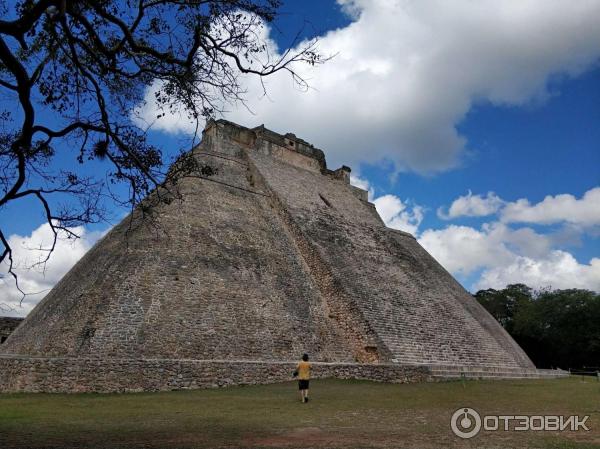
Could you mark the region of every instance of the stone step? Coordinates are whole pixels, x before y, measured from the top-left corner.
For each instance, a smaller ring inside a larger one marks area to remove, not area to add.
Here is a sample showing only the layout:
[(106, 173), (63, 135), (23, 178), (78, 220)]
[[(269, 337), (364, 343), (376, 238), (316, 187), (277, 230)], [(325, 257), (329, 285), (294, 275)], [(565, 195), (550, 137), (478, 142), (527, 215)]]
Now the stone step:
[(431, 370), (431, 374), (442, 374), (447, 375), (451, 374), (460, 375), (480, 374), (493, 375), (503, 374), (522, 375), (528, 375), (532, 374), (539, 375), (541, 374), (533, 370), (510, 371), (512, 370), (501, 371), (474, 370), (465, 371), (456, 370)]
[(473, 372), (477, 372), (481, 371), (493, 373), (494, 372), (512, 372), (517, 373), (534, 371), (539, 372), (534, 368), (526, 368), (514, 366), (484, 366), (466, 365), (462, 366), (452, 365), (429, 365), (432, 372), (443, 371)]
[(550, 379), (566, 377), (570, 374), (562, 370), (543, 370), (519, 368), (517, 369), (503, 369), (499, 367), (447, 367), (443, 368), (439, 367), (431, 367), (431, 374), (434, 379), (503, 379)]
[(463, 377), (461, 376), (446, 376), (436, 375), (432, 376), (433, 379), (438, 380), (457, 380), (461, 379), (472, 380), (518, 380), (551, 379), (557, 379), (565, 376), (535, 376), (513, 375), (487, 375), (483, 374), (481, 375), (472, 375)]
[(509, 372), (496, 372), (492, 373), (491, 372), (480, 372), (459, 373), (455, 372), (441, 372), (431, 373), (435, 377), (478, 377), (508, 377), (512, 376), (523, 377), (537, 378), (546, 377), (560, 377), (564, 375), (560, 374), (545, 374), (533, 372), (525, 372), (521, 373)]
[(392, 358), (392, 363), (405, 364), (413, 364), (426, 365), (433, 369), (458, 369), (456, 368), (465, 369), (481, 369), (483, 368), (491, 370), (518, 370), (527, 369), (515, 364), (508, 364), (488, 365), (484, 366), (480, 365), (454, 365), (451, 361), (427, 360), (422, 357), (414, 356), (401, 356), (403, 357)]

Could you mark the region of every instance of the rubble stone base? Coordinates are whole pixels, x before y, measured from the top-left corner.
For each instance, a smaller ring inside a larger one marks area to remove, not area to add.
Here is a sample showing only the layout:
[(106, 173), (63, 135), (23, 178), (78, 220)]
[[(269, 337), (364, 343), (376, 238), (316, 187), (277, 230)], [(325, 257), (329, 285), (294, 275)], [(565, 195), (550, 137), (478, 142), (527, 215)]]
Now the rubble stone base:
[[(46, 392), (63, 393), (86, 392), (120, 392), (157, 391), (185, 389), (214, 388), (233, 385), (267, 384), (292, 380), (296, 362), (288, 361), (227, 361), (180, 359), (102, 359), (29, 357), (14, 355), (0, 355), (0, 392)], [(313, 378), (359, 379), (395, 383), (420, 382), (430, 380), (430, 369), (426, 366), (379, 364), (327, 363), (313, 363)]]

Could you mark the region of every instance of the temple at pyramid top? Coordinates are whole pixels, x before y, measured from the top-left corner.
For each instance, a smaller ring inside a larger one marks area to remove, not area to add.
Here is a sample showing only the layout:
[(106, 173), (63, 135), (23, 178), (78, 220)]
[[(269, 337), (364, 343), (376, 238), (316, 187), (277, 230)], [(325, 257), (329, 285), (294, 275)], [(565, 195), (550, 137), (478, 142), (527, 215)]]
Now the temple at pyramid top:
[[(214, 126), (221, 126), (228, 130), (233, 135), (235, 139), (248, 145), (258, 145), (259, 149), (262, 149), (275, 156), (284, 159), (287, 152), (286, 162), (311, 170), (318, 171), (324, 174), (332, 175), (344, 180), (348, 183), (350, 180), (349, 175), (351, 168), (344, 165), (336, 170), (328, 170), (326, 161), (325, 154), (321, 149), (316, 148), (310, 143), (289, 132), (283, 135), (266, 128), (263, 124), (253, 128), (247, 128), (229, 121), (222, 119), (215, 121), (209, 121), (205, 129), (204, 134)], [(290, 155), (296, 153), (312, 160), (295, 158)], [(281, 151), (272, 152), (273, 148), (279, 149)]]

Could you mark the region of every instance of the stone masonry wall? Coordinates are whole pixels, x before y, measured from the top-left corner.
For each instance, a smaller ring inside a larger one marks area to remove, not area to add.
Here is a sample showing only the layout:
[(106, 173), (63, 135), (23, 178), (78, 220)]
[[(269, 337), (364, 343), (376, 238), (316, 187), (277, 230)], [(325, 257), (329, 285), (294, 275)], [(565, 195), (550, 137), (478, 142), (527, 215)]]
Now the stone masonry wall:
[[(306, 351), (318, 361), (354, 361), (353, 351), (341, 330), (335, 325), (304, 260), (295, 249), (295, 240), (272, 206), (271, 199), (251, 178), (242, 143), (231, 140), (230, 128), (214, 127), (195, 153), (199, 161), (213, 168), (216, 174), (209, 177), (185, 180), (179, 187), (183, 199), (157, 207), (157, 227), (135, 215), (119, 224), (78, 263), (28, 316), (23, 328), (13, 334), (1, 352), (22, 355), (98, 358), (176, 358), (250, 360), (294, 360)], [(246, 137), (236, 133), (236, 139)]]
[(23, 318), (4, 317), (0, 317), (0, 344), (4, 343), (8, 337), (14, 330), (23, 320)]
[(526, 355), (493, 318), (407, 233), (386, 228), (364, 191), (348, 184), (349, 169), (328, 170), (322, 152), (291, 134), (281, 136), (261, 127), (250, 129), (221, 121), (209, 123), (193, 155), (204, 169), (185, 179), (169, 192), (161, 190), (152, 195), (166, 195), (171, 201), (153, 207), (153, 221), (138, 209), (101, 239), (62, 279), (0, 347), (0, 391), (138, 391), (280, 381), (288, 379), (295, 359), (306, 351), (317, 364), (316, 375), (391, 381), (423, 380), (430, 372), (422, 365), (523, 368), (534, 367)]
[(472, 297), (408, 234), (386, 228), (370, 205), (356, 197), (348, 185), (329, 177), (283, 163), (263, 153), (248, 151), (250, 159), (290, 215), (295, 226), (328, 268), (341, 296), (351, 298), (361, 317), (365, 319), (379, 341), (378, 353), (389, 354), (389, 362), (441, 364), (534, 367), (526, 355), (489, 315), (486, 311), (475, 305)]
[[(45, 392), (64, 393), (87, 392), (123, 392), (207, 388), (213, 388), (231, 385), (246, 385), (282, 382), (293, 380), (292, 373), (297, 365), (293, 362), (235, 361), (175, 359), (110, 359), (14, 357), (0, 355), (0, 392)], [(332, 363), (313, 363), (312, 378), (362, 379), (383, 382), (406, 383), (430, 380), (430, 369), (423, 366), (375, 365)]]

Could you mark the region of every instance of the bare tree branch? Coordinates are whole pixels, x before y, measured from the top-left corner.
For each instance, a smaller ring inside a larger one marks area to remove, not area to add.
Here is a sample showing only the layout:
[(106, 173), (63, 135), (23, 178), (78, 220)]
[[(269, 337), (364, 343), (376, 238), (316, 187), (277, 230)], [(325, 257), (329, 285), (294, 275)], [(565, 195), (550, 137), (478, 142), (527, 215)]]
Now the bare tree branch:
[[(199, 167), (194, 158), (181, 156), (169, 172), (161, 150), (148, 143), (147, 132), (132, 121), (131, 111), (144, 102), (148, 87), (157, 87), (155, 99), (160, 110), (157, 120), (169, 110), (184, 110), (199, 128), (201, 119), (213, 118), (227, 104), (244, 102), (244, 89), (239, 75), (251, 75), (261, 78), (285, 70), (301, 88), (309, 86), (297, 71), (296, 63), (318, 64), (326, 60), (316, 51), (316, 42), (310, 42), (298, 51), (286, 50), (280, 55), (269, 54), (267, 43), (261, 40), (259, 29), (276, 17), (280, 0), (93, 0), (21, 0), (14, 4), (10, 20), (0, 20), (0, 91), (16, 102), (0, 114), (0, 213), (11, 203), (34, 197), (54, 235), (52, 245), (42, 249), (45, 255), (38, 263), (45, 264), (54, 250), (59, 233), (75, 238), (74, 227), (106, 220), (104, 200), (109, 199), (151, 218), (155, 205), (176, 199), (178, 179), (191, 174), (204, 176), (206, 167)], [(13, 252), (4, 226), (0, 223), (0, 262), (23, 295), (14, 269)], [(108, 169), (94, 178), (78, 174), (79, 166), (91, 160), (103, 160)], [(54, 163), (56, 151), (72, 155), (74, 167), (71, 171), (59, 170)], [(128, 195), (117, 195), (111, 185), (127, 185)], [(69, 198), (64, 207), (58, 206), (55, 198)]]

